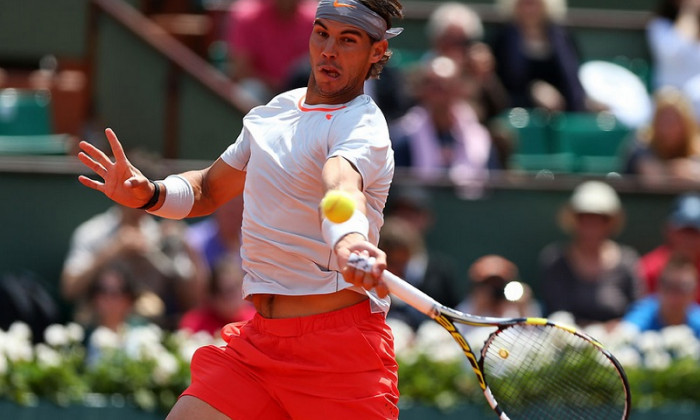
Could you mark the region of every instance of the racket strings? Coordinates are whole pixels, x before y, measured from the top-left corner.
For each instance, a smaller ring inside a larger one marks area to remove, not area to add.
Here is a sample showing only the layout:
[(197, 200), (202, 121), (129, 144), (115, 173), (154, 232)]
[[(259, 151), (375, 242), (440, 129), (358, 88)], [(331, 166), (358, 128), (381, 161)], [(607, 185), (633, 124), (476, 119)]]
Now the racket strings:
[(488, 340), (482, 353), (482, 361), (485, 376), (494, 397), (503, 411), (512, 419), (621, 419), (625, 411), (626, 397), (624, 382), (616, 366), (603, 351), (584, 338), (556, 326), (517, 324), (494, 333)]

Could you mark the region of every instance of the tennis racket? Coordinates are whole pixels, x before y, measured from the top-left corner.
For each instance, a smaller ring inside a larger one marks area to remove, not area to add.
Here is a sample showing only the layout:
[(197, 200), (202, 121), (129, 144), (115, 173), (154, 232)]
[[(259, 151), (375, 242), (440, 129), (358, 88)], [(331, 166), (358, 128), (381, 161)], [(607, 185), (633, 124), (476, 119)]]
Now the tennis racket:
[[(612, 420), (629, 419), (631, 399), (628, 381), (622, 367), (612, 354), (593, 338), (570, 327), (558, 324), (542, 318), (499, 318), (470, 315), (445, 306), (385, 269), (383, 279), (390, 293), (430, 317), (447, 330), (459, 345), (469, 361), (487, 401), (501, 420), (514, 420), (531, 419), (536, 420), (559, 419)], [(474, 326), (497, 328), (485, 342), (478, 359), (468, 342), (456, 327), (456, 323)], [(363, 271), (370, 271), (374, 259), (352, 254), (347, 264)]]

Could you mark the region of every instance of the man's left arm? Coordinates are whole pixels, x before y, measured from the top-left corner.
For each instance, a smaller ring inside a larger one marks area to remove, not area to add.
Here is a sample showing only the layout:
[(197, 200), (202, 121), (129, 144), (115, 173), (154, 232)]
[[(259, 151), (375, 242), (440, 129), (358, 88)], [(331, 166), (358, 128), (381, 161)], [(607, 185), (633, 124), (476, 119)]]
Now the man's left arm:
[[(349, 233), (341, 237), (335, 244), (331, 244), (338, 260), (338, 264), (346, 281), (355, 285), (363, 287), (368, 290), (375, 288), (380, 297), (386, 296), (388, 291), (381, 280), (381, 273), (386, 267), (386, 254), (367, 240), (368, 232), (352, 232), (351, 228)], [(322, 172), (322, 180), (325, 193), (331, 190), (340, 190), (350, 194), (355, 202), (355, 213), (350, 220), (367, 221), (367, 201), (363, 191), (363, 179), (357, 169), (347, 160), (339, 155), (327, 159)], [(352, 253), (359, 253), (376, 259), (372, 272), (366, 272), (347, 266), (347, 260)], [(321, 223), (329, 223), (327, 220)]]

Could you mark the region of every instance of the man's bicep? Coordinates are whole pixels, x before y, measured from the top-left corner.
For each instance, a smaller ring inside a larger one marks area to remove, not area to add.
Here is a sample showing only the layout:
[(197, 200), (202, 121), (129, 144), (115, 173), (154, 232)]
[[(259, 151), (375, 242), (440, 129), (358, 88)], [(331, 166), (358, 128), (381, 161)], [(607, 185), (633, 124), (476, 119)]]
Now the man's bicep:
[(246, 173), (231, 166), (219, 157), (212, 165), (200, 172), (200, 195), (196, 201), (195, 207), (189, 217), (209, 214), (228, 201), (242, 193), (244, 186)]
[(352, 163), (342, 156), (333, 156), (326, 161), (323, 168), (322, 177), (324, 184), (325, 190), (334, 189), (344, 189), (349, 190), (356, 189), (361, 191), (363, 183), (362, 178), (358, 170)]
[(352, 194), (359, 208), (363, 210), (365, 203), (365, 198), (363, 192), (363, 180), (361, 174), (353, 164), (342, 156), (333, 156), (327, 160), (323, 167), (322, 176), (324, 187), (324, 191), (333, 190), (341, 190), (346, 191)]

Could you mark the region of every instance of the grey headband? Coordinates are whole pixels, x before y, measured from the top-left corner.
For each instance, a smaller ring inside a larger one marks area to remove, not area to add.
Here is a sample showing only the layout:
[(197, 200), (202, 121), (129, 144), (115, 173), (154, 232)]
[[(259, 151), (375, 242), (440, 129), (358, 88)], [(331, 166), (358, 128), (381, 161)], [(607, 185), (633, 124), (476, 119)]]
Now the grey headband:
[(348, 24), (359, 28), (368, 33), (371, 38), (378, 40), (393, 38), (402, 32), (403, 28), (392, 28), (387, 30), (387, 23), (383, 18), (363, 4), (356, 0), (320, 0), (317, 9), (316, 18), (320, 18), (332, 20)]

